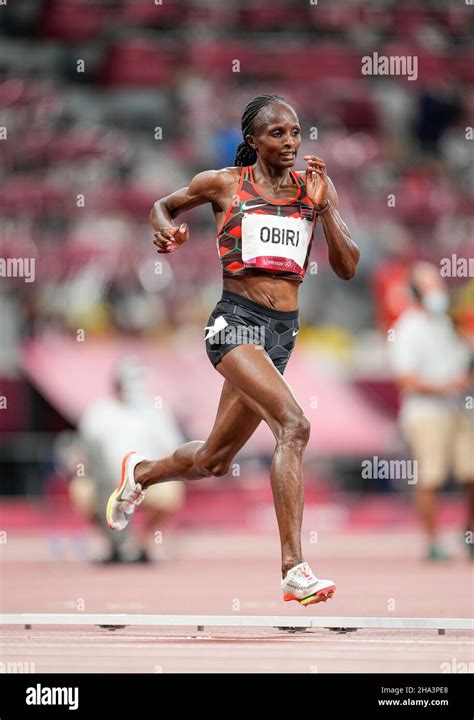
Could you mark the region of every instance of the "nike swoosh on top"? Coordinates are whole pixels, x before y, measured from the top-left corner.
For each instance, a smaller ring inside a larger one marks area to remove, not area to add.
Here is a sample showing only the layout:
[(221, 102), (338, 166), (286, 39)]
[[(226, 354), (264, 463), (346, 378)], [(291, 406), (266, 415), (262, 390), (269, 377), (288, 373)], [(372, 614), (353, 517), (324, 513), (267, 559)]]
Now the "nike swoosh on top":
[(266, 204), (267, 203), (255, 205), (247, 206), (248, 201), (244, 201), (241, 206), (241, 209), (245, 212), (249, 210), (255, 209), (259, 207), (264, 207)]

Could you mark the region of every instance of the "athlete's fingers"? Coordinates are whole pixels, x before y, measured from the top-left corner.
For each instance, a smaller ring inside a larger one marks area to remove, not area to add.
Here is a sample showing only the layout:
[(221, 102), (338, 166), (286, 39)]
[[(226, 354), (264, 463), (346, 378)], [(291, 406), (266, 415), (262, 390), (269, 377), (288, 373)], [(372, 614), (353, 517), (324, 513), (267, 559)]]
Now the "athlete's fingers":
[(328, 178), (325, 172), (325, 168), (313, 166), (306, 169), (306, 182), (310, 196), (312, 199), (316, 207), (323, 206), (327, 199), (328, 183)]
[(172, 235), (167, 234), (165, 235), (164, 231), (161, 230), (159, 231), (154, 232), (154, 235), (155, 239), (165, 243), (167, 242), (171, 242), (172, 240)]
[(159, 252), (160, 254), (173, 252), (176, 248), (171, 246), (170, 247), (160, 248), (160, 246), (157, 250), (158, 254)]
[(181, 223), (180, 227), (175, 227), (171, 226), (166, 228), (163, 228), (154, 233), (154, 238), (153, 243), (158, 247), (158, 252), (163, 253), (171, 252), (175, 250), (187, 240), (189, 239), (189, 230), (186, 223)]
[(306, 160), (314, 161), (324, 164), (326, 162), (317, 156), (311, 155), (307, 155), (303, 157)]
[(173, 247), (172, 241), (167, 238), (168, 237), (163, 237), (160, 233), (156, 233), (153, 242), (156, 246), (159, 252), (170, 252)]
[(173, 231), (172, 233), (173, 228), (168, 227), (160, 229), (154, 232), (154, 236), (155, 240), (161, 242), (165, 244), (173, 241)]
[(163, 248), (167, 247), (168, 245), (172, 245), (172, 240), (167, 236), (165, 236), (160, 232), (156, 233), (155, 232), (153, 243), (158, 246), (158, 247)]
[(318, 168), (324, 171), (326, 171), (326, 167), (325, 163), (311, 160), (308, 160), (307, 163), (309, 168)]
[(324, 162), (319, 162), (315, 160), (307, 160), (307, 163), (308, 169), (316, 170), (318, 169), (326, 173), (326, 166)]
[(188, 227), (186, 223), (181, 223), (174, 236), (174, 240), (180, 245), (187, 241), (189, 238), (189, 231)]
[(322, 180), (326, 177), (324, 171), (320, 169), (307, 169), (306, 172), (306, 178), (315, 181), (317, 177), (318, 178)]
[(166, 239), (175, 245), (180, 245), (184, 243), (189, 237), (189, 231), (188, 227), (186, 223), (181, 223), (179, 227), (169, 227), (165, 229), (166, 233)]

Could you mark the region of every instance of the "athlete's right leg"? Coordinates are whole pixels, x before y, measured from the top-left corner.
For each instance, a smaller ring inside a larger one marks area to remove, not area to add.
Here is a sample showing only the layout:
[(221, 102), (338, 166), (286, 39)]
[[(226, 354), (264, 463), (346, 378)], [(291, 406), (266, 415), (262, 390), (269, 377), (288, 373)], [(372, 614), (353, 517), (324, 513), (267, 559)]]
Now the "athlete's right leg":
[(310, 423), (287, 381), (274, 365), (266, 352), (247, 344), (239, 347), (225, 355), (223, 359), (217, 366), (217, 370), (227, 379), (231, 379), (242, 399), (252, 410), (263, 418), (275, 437), (276, 443), (270, 471), (270, 478), (281, 543), (282, 578), (292, 568), (303, 562), (301, 543), (301, 532), (304, 498), (303, 471), (303, 455), (310, 435)]
[(151, 485), (158, 483), (176, 479), (192, 480), (210, 476), (221, 476), (226, 474), (234, 457), (252, 435), (263, 418), (246, 404), (230, 381), (226, 379), (223, 386), (216, 417), (212, 431), (206, 441), (190, 441), (178, 447), (172, 455), (158, 460), (145, 460), (139, 463), (135, 470), (135, 480), (144, 490)]
[(247, 405), (265, 420), (277, 441), (270, 470), (270, 478), (281, 543), (281, 554), (282, 588), (285, 600), (296, 600), (305, 605), (327, 600), (335, 593), (335, 586), (333, 581), (316, 577), (307, 563), (303, 559), (301, 544), (301, 533), (304, 499), (303, 468), (303, 454), (310, 435), (310, 423), (294, 395), (290, 386), (278, 370), (266, 352), (250, 344), (243, 344), (225, 355), (216, 368), (226, 379), (230, 379)]

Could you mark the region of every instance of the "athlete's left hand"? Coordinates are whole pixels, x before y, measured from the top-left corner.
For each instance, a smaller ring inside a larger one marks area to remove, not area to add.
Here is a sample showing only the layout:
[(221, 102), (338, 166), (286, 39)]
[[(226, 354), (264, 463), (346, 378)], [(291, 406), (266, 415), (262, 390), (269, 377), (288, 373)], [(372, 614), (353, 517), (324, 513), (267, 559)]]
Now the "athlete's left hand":
[(326, 171), (326, 164), (321, 158), (311, 155), (303, 156), (307, 163), (306, 176), (305, 180), (306, 184), (307, 195), (318, 210), (324, 207), (328, 199), (329, 186)]

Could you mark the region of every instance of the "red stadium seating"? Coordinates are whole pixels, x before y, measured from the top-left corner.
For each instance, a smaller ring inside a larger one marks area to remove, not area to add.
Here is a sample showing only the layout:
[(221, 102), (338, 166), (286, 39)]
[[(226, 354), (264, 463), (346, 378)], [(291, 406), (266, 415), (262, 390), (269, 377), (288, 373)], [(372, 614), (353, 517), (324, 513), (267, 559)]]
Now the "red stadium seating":
[(108, 17), (111, 17), (113, 9), (105, 4), (83, 0), (54, 0), (45, 5), (45, 9), (39, 25), (39, 33), (46, 37), (67, 41), (83, 41), (98, 38), (105, 30)]
[(169, 84), (182, 63), (182, 57), (179, 49), (176, 45), (170, 49), (165, 50), (160, 42), (138, 37), (137, 38), (124, 40), (112, 46), (108, 53), (101, 75), (102, 82), (107, 85), (126, 87), (155, 87)]

